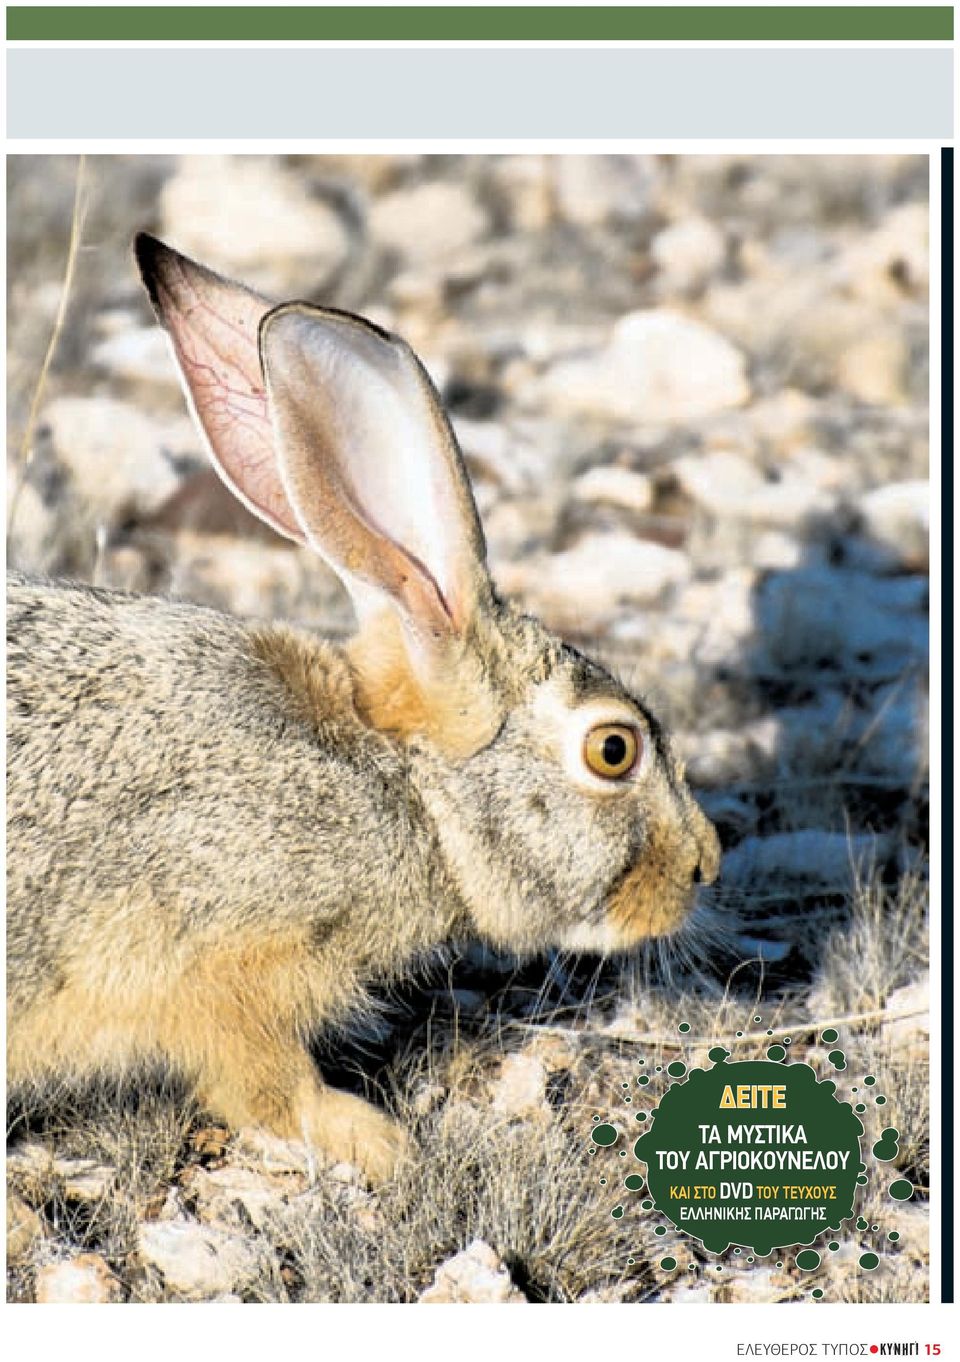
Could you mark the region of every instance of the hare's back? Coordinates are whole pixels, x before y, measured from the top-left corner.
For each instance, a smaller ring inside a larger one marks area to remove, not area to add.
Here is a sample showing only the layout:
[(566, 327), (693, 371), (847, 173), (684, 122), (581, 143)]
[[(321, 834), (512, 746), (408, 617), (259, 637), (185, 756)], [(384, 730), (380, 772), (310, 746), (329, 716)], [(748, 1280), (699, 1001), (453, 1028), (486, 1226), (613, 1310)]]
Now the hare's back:
[(292, 919), (309, 911), (314, 920), (336, 913), (344, 901), (344, 866), (356, 861), (358, 827), (370, 832), (387, 865), (396, 851), (394, 810), (406, 793), (401, 771), (393, 769), (382, 739), (362, 726), (352, 709), (348, 665), (330, 645), (269, 627), (258, 629), (213, 611), (176, 602), (35, 581), (15, 575), (8, 580), (8, 876), (11, 957), (19, 941), (28, 956), (85, 936), (95, 945), (107, 919), (143, 936), (146, 948), (155, 932)]

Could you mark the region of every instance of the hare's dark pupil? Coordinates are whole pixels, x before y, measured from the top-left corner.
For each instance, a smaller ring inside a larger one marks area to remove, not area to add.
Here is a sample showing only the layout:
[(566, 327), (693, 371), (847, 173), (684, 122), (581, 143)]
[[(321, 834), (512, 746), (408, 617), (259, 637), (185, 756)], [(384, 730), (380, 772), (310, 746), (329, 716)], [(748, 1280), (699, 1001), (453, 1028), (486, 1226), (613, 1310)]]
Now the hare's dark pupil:
[(619, 766), (624, 760), (627, 753), (627, 748), (625, 740), (621, 735), (611, 734), (604, 739), (602, 748), (603, 760), (609, 766)]

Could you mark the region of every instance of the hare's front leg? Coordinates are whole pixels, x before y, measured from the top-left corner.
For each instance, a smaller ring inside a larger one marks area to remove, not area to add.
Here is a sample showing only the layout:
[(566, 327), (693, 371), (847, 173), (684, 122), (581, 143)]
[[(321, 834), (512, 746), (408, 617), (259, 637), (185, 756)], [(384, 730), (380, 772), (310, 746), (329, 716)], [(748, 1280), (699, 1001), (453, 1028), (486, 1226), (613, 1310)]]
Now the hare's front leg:
[(195, 1075), (197, 1094), (202, 1104), (233, 1127), (259, 1126), (284, 1139), (300, 1140), (335, 1162), (349, 1162), (359, 1167), (373, 1183), (388, 1180), (409, 1149), (409, 1139), (401, 1126), (368, 1101), (324, 1086), (298, 1032), (288, 990), (262, 966), (258, 978), (227, 967), (205, 968), (204, 987), (191, 989), (170, 1014), (175, 1020), (167, 1038), (170, 1054)]

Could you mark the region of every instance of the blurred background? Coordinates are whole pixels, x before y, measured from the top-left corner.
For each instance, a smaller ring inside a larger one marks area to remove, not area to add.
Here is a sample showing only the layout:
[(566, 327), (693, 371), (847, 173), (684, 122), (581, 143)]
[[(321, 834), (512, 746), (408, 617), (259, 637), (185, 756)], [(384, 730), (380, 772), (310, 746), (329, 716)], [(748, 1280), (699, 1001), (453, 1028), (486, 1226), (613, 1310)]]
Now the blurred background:
[[(600, 1112), (626, 1036), (674, 1034), (680, 1005), (698, 1032), (733, 1030), (756, 1005), (794, 1027), (799, 1059), (825, 1019), (857, 1021), (852, 1065), (884, 1063), (905, 1135), (898, 1166), (925, 1187), (927, 995), (928, 218), (926, 158), (909, 156), (90, 156), (8, 157), (8, 562), (17, 567), (128, 590), (170, 593), (247, 616), (285, 617), (340, 637), (353, 627), (346, 597), (318, 559), (274, 536), (232, 501), (208, 466), (186, 411), (172, 361), (136, 276), (130, 241), (139, 228), (277, 299), (300, 297), (361, 312), (405, 337), (421, 355), (447, 404), (474, 483), (497, 587), (621, 673), (668, 720), (726, 850), (722, 879), (682, 937), (628, 963), (559, 959), (523, 968), (468, 949), (450, 979), (410, 995), (407, 1019), (383, 1022), (384, 1053), (410, 1043), (426, 1012), (454, 1019), (460, 1039), (473, 1027), (486, 1099), (523, 1121), (558, 1074)], [(837, 1258), (841, 1298), (910, 1299), (926, 1293), (925, 1228), (900, 1240), (895, 1286), (871, 1284)], [(734, 1273), (721, 1286), (640, 1280), (619, 1266), (608, 1299), (736, 1299)], [(744, 1278), (745, 1299), (796, 1299), (796, 1278), (767, 1268)], [(542, 1028), (516, 1034), (509, 1060), (540, 1066), (503, 1090), (503, 1019)], [(548, 1298), (580, 1298), (580, 1280), (557, 1288)]]

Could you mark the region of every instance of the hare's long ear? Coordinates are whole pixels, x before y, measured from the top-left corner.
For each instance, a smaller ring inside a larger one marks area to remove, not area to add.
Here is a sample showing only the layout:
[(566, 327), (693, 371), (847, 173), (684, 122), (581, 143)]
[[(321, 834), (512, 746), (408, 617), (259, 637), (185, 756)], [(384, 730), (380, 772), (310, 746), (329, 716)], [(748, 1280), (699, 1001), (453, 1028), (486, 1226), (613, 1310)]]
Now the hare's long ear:
[(143, 232), (135, 240), (136, 259), (155, 312), (168, 333), (195, 419), (206, 440), (213, 466), (240, 501), (282, 535), (304, 543), (305, 535), (288, 501), (277, 467), (257, 340), (259, 322), (273, 305), (256, 293), (224, 279)]
[(334, 567), (350, 592), (361, 621), (389, 606), (398, 614), (406, 636), (423, 657), (433, 644), (463, 636), (488, 586), (481, 528), (459, 450), (432, 383), (415, 355), (404, 342), (351, 314), (294, 303), (269, 311), (260, 325), (260, 351), (275, 439), (276, 458), (287, 497), (308, 542)]

